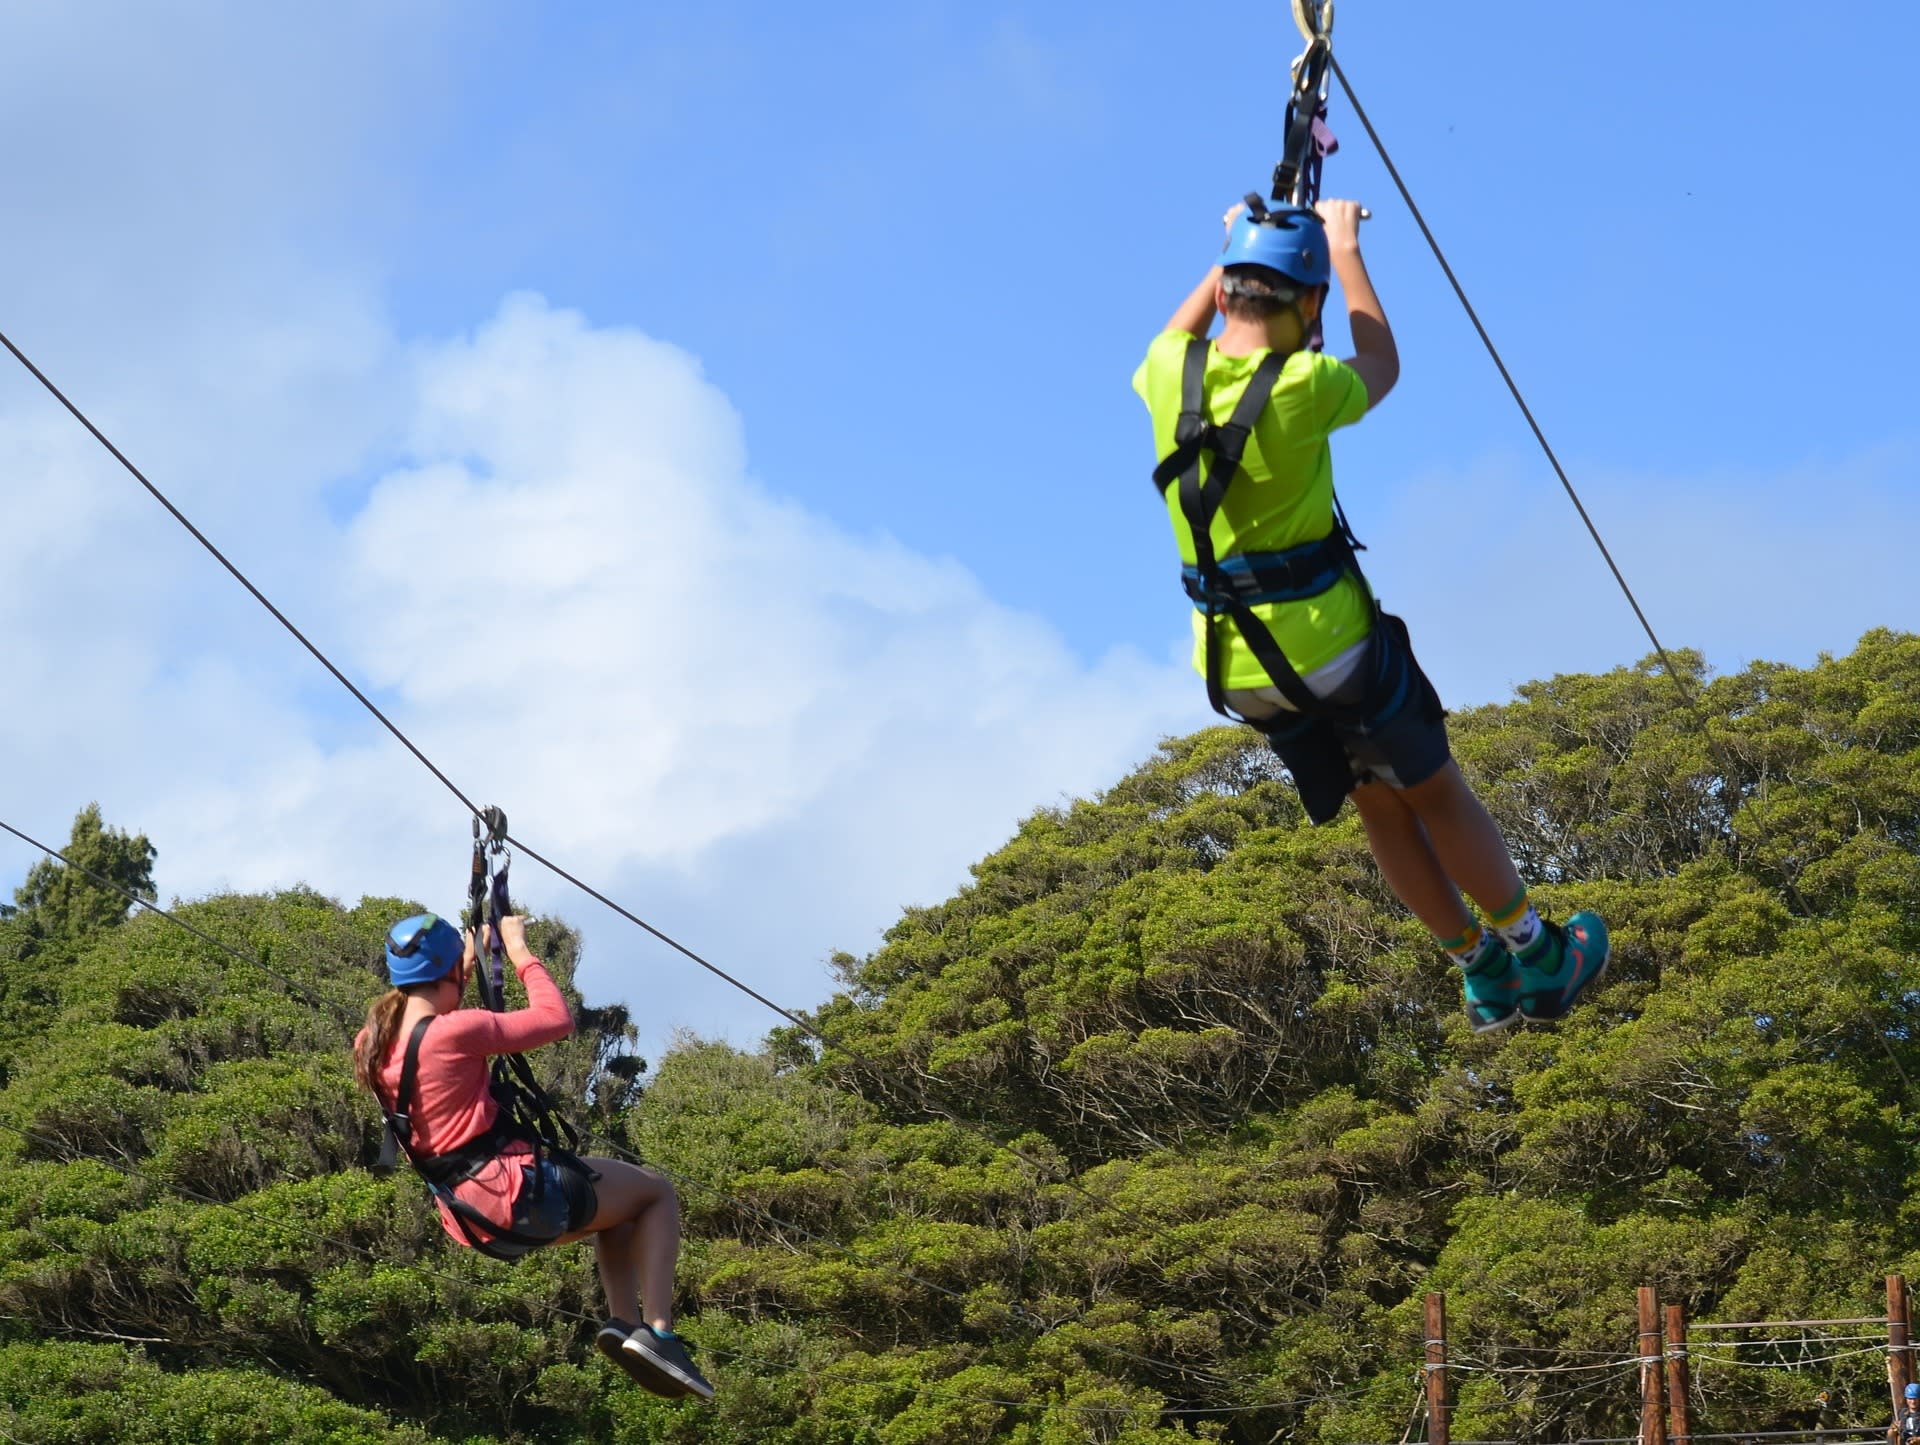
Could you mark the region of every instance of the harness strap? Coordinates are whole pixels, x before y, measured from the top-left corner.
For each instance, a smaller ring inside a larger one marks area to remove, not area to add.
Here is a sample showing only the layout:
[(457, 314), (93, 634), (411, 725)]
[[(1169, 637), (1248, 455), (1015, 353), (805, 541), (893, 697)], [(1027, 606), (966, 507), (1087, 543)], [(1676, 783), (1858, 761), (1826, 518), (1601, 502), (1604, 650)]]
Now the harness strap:
[(1306, 49), (1294, 64), (1294, 83), (1286, 113), (1282, 159), (1274, 169), (1271, 198), (1284, 203), (1309, 205), (1318, 200), (1323, 160), (1336, 143), (1325, 124), (1324, 93), (1331, 57), (1330, 39), (1324, 34), (1310, 38)]
[(1327, 537), (1278, 552), (1236, 554), (1216, 560), (1216, 574), (1211, 588), (1196, 566), (1182, 567), (1182, 579), (1188, 595), (1197, 605), (1203, 606), (1213, 597), (1256, 605), (1304, 600), (1320, 594), (1335, 584), (1351, 565), (1350, 550), (1341, 537), (1331, 534)]
[[(1244, 722), (1226, 704), (1221, 658), (1220, 619), (1230, 617), (1264, 672), (1299, 716), (1355, 724), (1375, 714), (1383, 697), (1391, 704), (1404, 694), (1409, 670), (1403, 650), (1384, 645), (1378, 607), (1353, 554), (1357, 546), (1335, 499), (1337, 524), (1327, 537), (1277, 553), (1216, 556), (1210, 527), (1243, 460), (1245, 446), (1282, 373), (1287, 357), (1270, 351), (1250, 379), (1226, 423), (1213, 424), (1206, 410), (1204, 381), (1208, 342), (1192, 337), (1183, 356), (1182, 408), (1175, 430), (1176, 449), (1154, 469), (1157, 489), (1178, 483), (1178, 501), (1191, 535), (1196, 563), (1183, 569), (1183, 585), (1204, 616), (1205, 675), (1210, 705), (1223, 717)], [(1341, 706), (1315, 695), (1300, 676), (1252, 606), (1262, 602), (1301, 600), (1321, 594), (1349, 573), (1359, 581), (1373, 615), (1368, 648), (1368, 686), (1359, 705)], [(1201, 453), (1211, 452), (1212, 464), (1202, 478)]]
[(505, 1244), (520, 1246), (522, 1250), (552, 1243), (551, 1239), (524, 1235), (493, 1220), (454, 1193), (454, 1186), (472, 1177), (510, 1142), (525, 1142), (532, 1148), (534, 1201), (545, 1188), (544, 1171), (539, 1170), (541, 1143), (533, 1131), (514, 1121), (497, 1120), (491, 1131), (442, 1155), (417, 1155), (413, 1149), (411, 1111), (417, 1081), (419, 1052), (423, 1037), (434, 1016), (430, 1015), (416, 1022), (407, 1043), (393, 1110), (386, 1112), (389, 1142), (397, 1141), (435, 1198), (446, 1206), (470, 1247), (496, 1258), (516, 1259), (521, 1251), (503, 1252), (490, 1246)]
[(401, 1075), (396, 1094), (395, 1107), (389, 1118), (389, 1124), (412, 1158), (412, 1129), (410, 1113), (417, 1082), (419, 1050), (426, 1030), (435, 1016), (430, 1014), (418, 1020), (410, 1034), (404, 1055)]
[[(498, 922), (512, 913), (509, 886), (510, 854), (507, 849), (507, 818), (502, 809), (488, 805), (473, 820), (474, 843), (469, 892), (469, 919), (478, 936), (487, 936), (489, 960), (475, 971), (482, 1003), (493, 1012), (505, 1011), (505, 953)], [(490, 1087), (504, 1116), (523, 1128), (536, 1146), (576, 1159), (580, 1138), (520, 1055), (495, 1057), (490, 1070)]]
[(493, 816), (499, 810), (488, 808), (488, 830), (483, 834), (481, 817), (473, 819), (474, 840), (469, 890), (469, 926), (474, 930), (476, 939), (489, 937), (489, 958), (476, 961), (476, 981), (482, 1001), (491, 1010), (498, 1012), (504, 1007), (504, 956), (498, 940), (497, 919), (492, 910), (495, 873), (490, 864), (489, 853), (497, 850), (498, 844), (493, 835)]
[(1183, 356), (1182, 407), (1175, 426), (1175, 449), (1155, 467), (1152, 477), (1156, 490), (1164, 494), (1165, 489), (1197, 464), (1201, 451), (1207, 448), (1216, 433), (1204, 406), (1204, 374), (1208, 348), (1202, 339), (1191, 339)]
[(503, 1112), (523, 1124), (539, 1143), (552, 1152), (564, 1155), (576, 1154), (580, 1146), (578, 1133), (567, 1119), (558, 1113), (558, 1107), (537, 1079), (523, 1057), (517, 1054), (496, 1057), (493, 1062), (490, 1087)]

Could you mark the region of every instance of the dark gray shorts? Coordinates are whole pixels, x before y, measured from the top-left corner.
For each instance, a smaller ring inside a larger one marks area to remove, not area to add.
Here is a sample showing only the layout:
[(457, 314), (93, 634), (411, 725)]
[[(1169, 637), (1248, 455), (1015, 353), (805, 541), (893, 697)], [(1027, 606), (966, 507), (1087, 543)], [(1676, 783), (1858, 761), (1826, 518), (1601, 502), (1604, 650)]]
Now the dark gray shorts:
[[(1405, 650), (1409, 684), (1377, 714), (1353, 723), (1334, 724), (1283, 709), (1250, 721), (1262, 732), (1292, 777), (1312, 824), (1330, 823), (1355, 785), (1378, 780), (1400, 789), (1426, 781), (1446, 765), (1451, 756), (1444, 721), (1445, 713), (1435, 690), (1413, 656), (1403, 622), (1383, 613), (1378, 644)], [(1350, 708), (1363, 702), (1374, 668), (1363, 667), (1327, 700)]]
[[(580, 1166), (548, 1156), (537, 1165), (523, 1165), (524, 1185), (515, 1203), (510, 1226), (515, 1234), (549, 1241), (586, 1228), (597, 1212), (597, 1197), (592, 1178)], [(496, 1247), (514, 1248), (507, 1241), (499, 1241)]]

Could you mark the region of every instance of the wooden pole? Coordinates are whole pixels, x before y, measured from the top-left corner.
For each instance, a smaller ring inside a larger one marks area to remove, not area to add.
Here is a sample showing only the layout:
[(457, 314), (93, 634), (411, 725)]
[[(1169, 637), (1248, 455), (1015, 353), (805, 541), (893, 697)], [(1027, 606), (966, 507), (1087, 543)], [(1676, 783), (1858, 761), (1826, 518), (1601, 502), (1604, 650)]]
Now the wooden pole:
[(1428, 1411), (1428, 1445), (1449, 1445), (1449, 1426), (1446, 1384), (1446, 1326), (1444, 1293), (1430, 1292), (1425, 1295), (1425, 1380)]
[(1887, 1323), (1888, 1333), (1887, 1372), (1891, 1400), (1896, 1426), (1904, 1406), (1905, 1387), (1912, 1378), (1907, 1292), (1904, 1277), (1896, 1272), (1886, 1275)]
[(1690, 1438), (1690, 1401), (1687, 1329), (1684, 1305), (1669, 1303), (1665, 1308), (1666, 1346), (1666, 1381), (1670, 1445), (1688, 1445)]
[(1642, 1405), (1639, 1439), (1640, 1445), (1666, 1445), (1666, 1434), (1659, 1307), (1654, 1287), (1640, 1286), (1637, 1292), (1639, 1336), (1639, 1360), (1641, 1369)]

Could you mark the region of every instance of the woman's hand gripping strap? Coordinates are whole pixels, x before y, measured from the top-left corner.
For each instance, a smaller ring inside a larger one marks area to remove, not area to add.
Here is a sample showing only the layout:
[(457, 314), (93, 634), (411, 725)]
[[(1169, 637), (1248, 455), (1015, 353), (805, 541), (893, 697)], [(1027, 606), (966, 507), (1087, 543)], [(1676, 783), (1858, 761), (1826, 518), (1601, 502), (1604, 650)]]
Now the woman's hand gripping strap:
[(509, 850), (506, 843), (507, 818), (503, 810), (490, 804), (472, 820), (474, 841), (469, 891), (469, 921), (478, 938), (485, 939), (489, 957), (488, 965), (478, 971), (482, 999), (486, 1007), (495, 1012), (504, 1010), (505, 953), (497, 922), (511, 913), (508, 891)]

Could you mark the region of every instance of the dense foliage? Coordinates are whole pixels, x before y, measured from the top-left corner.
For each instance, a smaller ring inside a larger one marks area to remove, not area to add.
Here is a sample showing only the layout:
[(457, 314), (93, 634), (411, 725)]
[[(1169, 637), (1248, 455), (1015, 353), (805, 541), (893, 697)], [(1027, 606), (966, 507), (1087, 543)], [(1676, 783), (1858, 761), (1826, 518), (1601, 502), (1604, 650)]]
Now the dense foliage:
[[(500, 1265), (449, 1246), (409, 1177), (375, 1178), (376, 1113), (352, 1088), (345, 1043), (379, 981), (379, 932), (408, 902), (338, 904), (305, 890), (187, 904), (181, 917), (259, 965), (241, 962), (87, 878), (150, 894), (152, 847), (81, 814), (72, 858), (36, 869), (0, 930), (0, 1437), (21, 1441), (577, 1441), (885, 1445), (1295, 1439), (1310, 1445), (1401, 1440), (1416, 1412), (1423, 1292), (1447, 1292), (1459, 1439), (1631, 1434), (1637, 1407), (1632, 1291), (1648, 1283), (1700, 1320), (1874, 1316), (1887, 1270), (1916, 1272), (1915, 1011), (1920, 1008), (1920, 638), (1876, 631), (1850, 656), (1803, 670), (1760, 664), (1681, 693), (1651, 666), (1529, 684), (1514, 703), (1454, 717), (1455, 749), (1551, 910), (1596, 907), (1615, 924), (1616, 962), (1598, 997), (1558, 1028), (1471, 1035), (1441, 957), (1383, 887), (1353, 820), (1311, 831), (1275, 762), (1248, 733), (1222, 728), (1175, 740), (1099, 799), (1036, 814), (945, 904), (907, 911), (874, 955), (840, 960), (843, 988), (814, 1015), (831, 1048), (787, 1029), (753, 1052), (690, 1039), (644, 1074), (622, 1010), (584, 1011), (581, 1035), (537, 1057), (604, 1149), (634, 1149), (681, 1182), (689, 1230), (681, 1307), (722, 1394), (710, 1408), (657, 1402), (612, 1373), (588, 1344), (599, 1301), (584, 1246)], [(1696, 1429), (1886, 1422), (1884, 1356), (1856, 1327), (1797, 1344), (1780, 1331), (1696, 1359)], [(579, 940), (550, 920), (534, 938), (566, 986)]]

